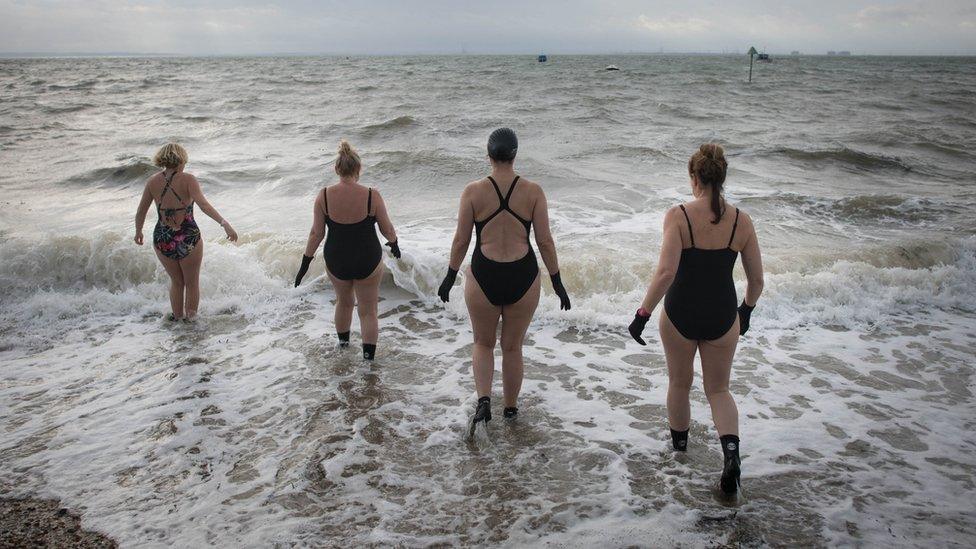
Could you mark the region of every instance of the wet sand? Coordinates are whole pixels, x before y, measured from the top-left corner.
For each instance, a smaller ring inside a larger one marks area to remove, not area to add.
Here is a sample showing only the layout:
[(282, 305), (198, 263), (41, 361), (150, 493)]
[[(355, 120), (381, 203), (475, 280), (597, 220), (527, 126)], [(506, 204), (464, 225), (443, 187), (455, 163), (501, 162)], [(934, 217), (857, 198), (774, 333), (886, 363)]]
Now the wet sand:
[(116, 541), (99, 533), (82, 529), (79, 514), (60, 506), (60, 502), (56, 500), (26, 498), (20, 499), (0, 498), (0, 548), (46, 547), (69, 548), (118, 548)]

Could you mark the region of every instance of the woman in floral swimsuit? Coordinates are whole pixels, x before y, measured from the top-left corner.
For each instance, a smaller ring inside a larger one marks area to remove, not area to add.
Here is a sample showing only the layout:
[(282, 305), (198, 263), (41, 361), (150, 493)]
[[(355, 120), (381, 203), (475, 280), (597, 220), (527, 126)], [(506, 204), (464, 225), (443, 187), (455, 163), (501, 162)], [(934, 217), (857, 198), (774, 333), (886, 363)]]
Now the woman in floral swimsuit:
[(153, 242), (156, 253), (171, 279), (170, 294), (172, 314), (169, 318), (173, 320), (195, 318), (199, 303), (199, 274), (202, 261), (203, 245), (200, 232), (193, 215), (193, 204), (199, 204), (201, 210), (223, 227), (229, 240), (237, 241), (237, 234), (231, 226), (206, 199), (196, 178), (183, 170), (188, 159), (187, 151), (180, 144), (170, 143), (160, 149), (154, 157), (154, 164), (163, 169), (148, 180), (136, 214), (136, 232), (134, 240), (139, 246), (143, 244), (143, 226), (150, 206), (154, 200), (157, 206), (158, 221), (153, 232)]

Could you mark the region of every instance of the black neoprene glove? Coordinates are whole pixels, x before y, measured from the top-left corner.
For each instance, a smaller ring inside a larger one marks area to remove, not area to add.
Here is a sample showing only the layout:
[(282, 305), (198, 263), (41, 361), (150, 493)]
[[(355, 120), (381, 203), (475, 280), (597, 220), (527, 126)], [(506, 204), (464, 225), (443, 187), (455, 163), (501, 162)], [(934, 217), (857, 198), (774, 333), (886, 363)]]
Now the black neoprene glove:
[(738, 311), (740, 327), (740, 336), (745, 334), (748, 330), (750, 326), (750, 317), (755, 307), (747, 305), (744, 300), (740, 306), (739, 305)]
[(641, 345), (646, 345), (645, 341), (641, 336), (644, 329), (650, 318), (650, 313), (646, 316), (642, 316), (639, 309), (635, 315), (634, 319), (629, 326), (629, 331), (633, 338)]
[(560, 300), (560, 310), (571, 310), (571, 305), (569, 297), (561, 281), (560, 273), (558, 272), (550, 276), (554, 292), (556, 293)]
[(438, 295), (443, 302), (448, 302), (451, 289), (453, 286), (459, 271), (449, 267), (448, 271), (439, 288)]
[(303, 255), (301, 266), (295, 279), (295, 287), (298, 287), (303, 278), (307, 272), (312, 261), (314, 257), (307, 256)]
[(400, 259), (401, 257), (401, 252), (398, 245), (398, 241), (394, 241), (392, 242), (386, 242), (386, 246), (390, 247), (391, 253), (395, 258)]

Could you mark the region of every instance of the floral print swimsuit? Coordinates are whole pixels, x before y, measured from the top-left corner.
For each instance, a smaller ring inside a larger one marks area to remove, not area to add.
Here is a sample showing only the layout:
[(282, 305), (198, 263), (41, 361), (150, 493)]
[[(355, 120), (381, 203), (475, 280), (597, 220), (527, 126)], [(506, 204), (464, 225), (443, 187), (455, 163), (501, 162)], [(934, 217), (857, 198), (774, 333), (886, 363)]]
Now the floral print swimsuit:
[(153, 244), (164, 256), (177, 261), (184, 259), (190, 254), (200, 239), (200, 232), (193, 216), (193, 203), (181, 208), (162, 208), (160, 203), (168, 190), (183, 204), (183, 200), (170, 186), (177, 172), (175, 172), (168, 177), (164, 174), (166, 184), (157, 203), (157, 209), (159, 218), (153, 233)]

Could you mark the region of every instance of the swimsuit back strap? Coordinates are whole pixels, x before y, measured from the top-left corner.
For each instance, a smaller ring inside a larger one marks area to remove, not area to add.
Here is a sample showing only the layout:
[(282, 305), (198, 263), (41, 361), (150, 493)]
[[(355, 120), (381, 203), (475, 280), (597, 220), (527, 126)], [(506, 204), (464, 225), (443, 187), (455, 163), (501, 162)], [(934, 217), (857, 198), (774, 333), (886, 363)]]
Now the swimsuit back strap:
[(367, 217), (371, 215), (371, 206), (372, 188), (368, 189), (367, 210)]
[(692, 226), (688, 215), (684, 206), (679, 204), (679, 207), (684, 214), (687, 222), (691, 244), (692, 247), (695, 247), (694, 237), (693, 235)]
[(733, 227), (728, 245), (727, 247), (731, 247), (735, 234), (737, 228), (737, 224), (739, 215), (739, 210), (740, 209), (736, 208), (736, 215), (734, 221)]
[[(161, 202), (167, 191), (171, 192), (177, 199), (182, 207), (184, 202), (181, 197), (177, 194), (175, 190), (171, 188), (172, 181), (175, 179), (177, 172), (173, 172), (169, 177), (163, 176), (166, 183), (160, 195), (157, 208), (162, 210), (162, 206)], [(166, 209), (169, 210), (175, 210), (173, 209)]]
[(500, 207), (504, 208), (506, 202), (506, 198), (502, 194), (498, 186), (496, 181), (490, 176), (488, 176), (488, 179), (492, 184), (500, 202)]
[(328, 212), (327, 193), (327, 188), (323, 188), (323, 196), (324, 208), (326, 217), (328, 217), (329, 216)]
[(504, 199), (504, 207), (510, 211), (511, 211), (508, 204), (511, 197), (515, 188), (516, 183), (519, 181), (520, 176), (516, 176), (511, 185), (509, 190)]

